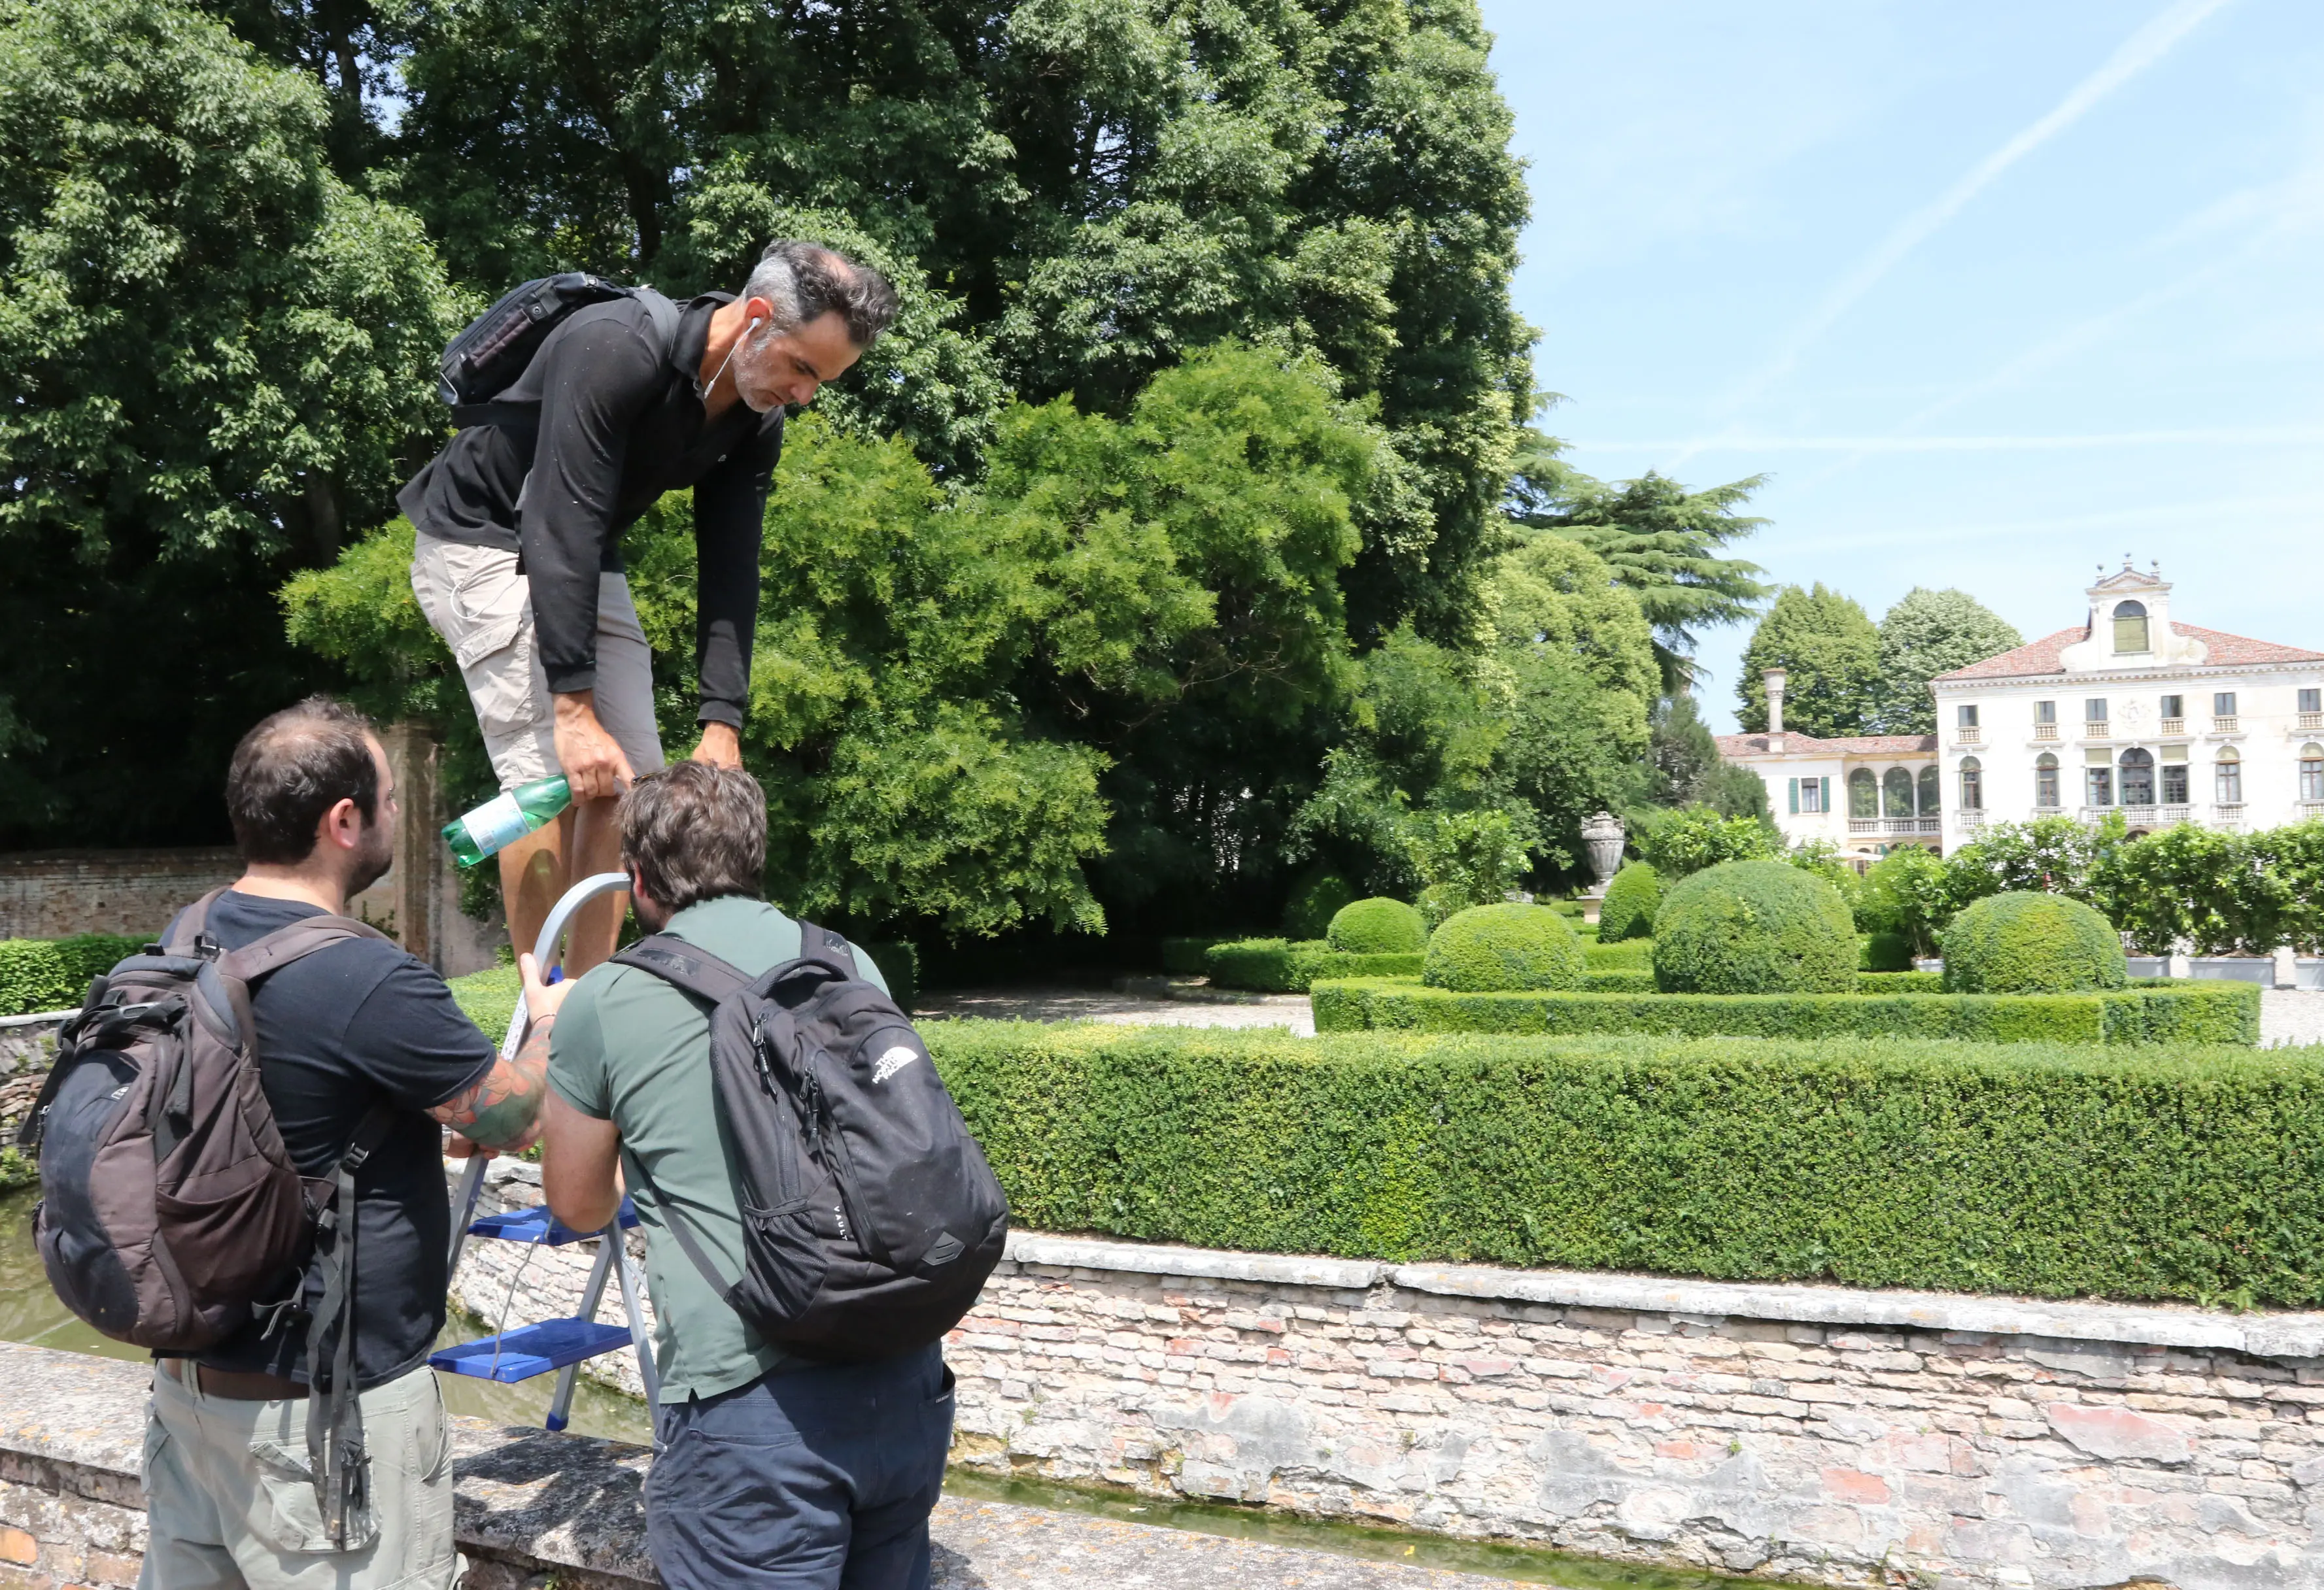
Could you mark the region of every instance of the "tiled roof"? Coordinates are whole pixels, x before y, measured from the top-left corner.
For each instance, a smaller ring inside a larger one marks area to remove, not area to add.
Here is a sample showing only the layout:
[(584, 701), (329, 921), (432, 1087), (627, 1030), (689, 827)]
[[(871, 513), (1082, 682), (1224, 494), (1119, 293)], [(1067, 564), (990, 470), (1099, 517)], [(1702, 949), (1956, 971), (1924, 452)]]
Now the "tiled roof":
[[(1898, 757), (1934, 753), (1938, 738), (1932, 734), (1819, 738), (1787, 731), (1784, 735), (1784, 754), (1815, 754), (1865, 757)], [(1721, 757), (1728, 758), (1770, 755), (1766, 733), (1715, 736)]]
[[(2062, 672), (2061, 655), (2065, 648), (2089, 638), (2088, 624), (2065, 629), (2015, 649), (1938, 676), (1938, 682), (2050, 675)], [(2208, 649), (2203, 666), (2227, 666), (2302, 662), (2324, 662), (2324, 654), (2198, 627), (2172, 622), (2173, 634), (2203, 641)]]

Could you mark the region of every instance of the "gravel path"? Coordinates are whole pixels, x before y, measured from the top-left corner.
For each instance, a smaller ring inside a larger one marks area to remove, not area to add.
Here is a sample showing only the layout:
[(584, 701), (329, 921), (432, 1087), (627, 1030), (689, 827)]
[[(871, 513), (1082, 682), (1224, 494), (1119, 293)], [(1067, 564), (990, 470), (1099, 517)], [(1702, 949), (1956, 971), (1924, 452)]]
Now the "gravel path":
[(1056, 1022), (1091, 1021), (1124, 1025), (1162, 1025), (1210, 1027), (1286, 1027), (1296, 1035), (1313, 1036), (1314, 1032), (1311, 1004), (1305, 995), (1249, 995), (1226, 1001), (1214, 995), (1205, 999), (1160, 997), (1140, 993), (1058, 987), (965, 990), (922, 995), (914, 1015), (922, 1018), (971, 1018)]
[(2324, 1043), (2324, 991), (2280, 989), (2267, 989), (2263, 991), (2262, 1045), (2272, 1047)]

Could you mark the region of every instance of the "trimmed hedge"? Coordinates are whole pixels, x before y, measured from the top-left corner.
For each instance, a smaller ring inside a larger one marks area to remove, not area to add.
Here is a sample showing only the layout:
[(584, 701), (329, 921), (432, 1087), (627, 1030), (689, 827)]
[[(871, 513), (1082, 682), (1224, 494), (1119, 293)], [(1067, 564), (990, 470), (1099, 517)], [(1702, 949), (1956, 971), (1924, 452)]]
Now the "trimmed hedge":
[(1860, 942), (1859, 970), (1870, 972), (1912, 972), (1914, 969), (1912, 942), (1904, 934), (1888, 932), (1868, 934)]
[(1851, 913), (1833, 885), (1786, 861), (1725, 861), (1682, 879), (1666, 893), (1655, 924), (1654, 963), (1659, 985), (1665, 991), (1721, 995), (1847, 992), (1853, 988), (1858, 951)]
[(1599, 938), (1604, 942), (1651, 937), (1663, 895), (1662, 877), (1651, 864), (1642, 861), (1632, 861), (1623, 865), (1610, 880), (1600, 908)]
[(1211, 937), (1163, 937), (1159, 942), (1163, 971), (1169, 975), (1189, 977), (1204, 975), (1207, 970), (1205, 958), (1208, 951), (1214, 945), (1230, 941)]
[(1584, 941), (1583, 947), (1586, 965), (1592, 970), (1633, 970), (1652, 972), (1653, 943), (1651, 940), (1633, 940), (1612, 943)]
[(1325, 938), (1331, 948), (1347, 953), (1417, 953), (1424, 949), (1428, 933), (1420, 911), (1406, 903), (1385, 897), (1373, 897), (1355, 902), (1341, 909), (1332, 919)]
[(1570, 927), (1554, 912), (1531, 904), (1502, 903), (1469, 907), (1446, 919), (1429, 937), (1422, 971), (1423, 980), (1431, 986), (1471, 991), (1571, 988), (1580, 986), (1584, 970), (1584, 951)]
[(2086, 904), (2061, 896), (2040, 892), (2012, 892), (1986, 896), (1963, 908), (1942, 935), (1947, 988), (1978, 993), (2057, 993), (2125, 987), (2129, 979), (2120, 937), (2104, 916)]
[(1421, 954), (1353, 955), (1333, 951), (1323, 940), (1292, 942), (1278, 939), (1256, 939), (1213, 944), (1206, 954), (1205, 970), (1213, 984), (1222, 988), (1268, 992), (1305, 992), (1318, 978), (1418, 977), (1424, 965)]
[(1434, 1037), (1374, 1034), (1303, 1040), (1268, 1032), (952, 1022), (929, 1026), (928, 1046), (1025, 1227), (1242, 1250), (2021, 1293), (2324, 1307), (2324, 1059), (2310, 1052), (1936, 1044), (1888, 1040), (1746, 1043), (1651, 1038)]
[(1441, 1033), (1563, 1034), (1649, 1034), (1798, 1038), (1886, 1036), (2010, 1043), (2255, 1044), (2261, 1000), (2257, 985), (2220, 982), (2068, 995), (1837, 994), (1750, 996), (1594, 993), (1455, 993), (1399, 979), (1319, 982), (1311, 988), (1317, 1031), (1406, 1030)]
[[(1942, 992), (1941, 974), (1914, 972), (1887, 973), (1858, 972), (1856, 990), (1859, 995), (1932, 994)], [(1598, 970), (1593, 966), (1585, 975), (1580, 988), (1585, 992), (1652, 994), (1659, 992), (1652, 970)]]
[(138, 952), (149, 940), (140, 936), (91, 933), (54, 940), (20, 939), (0, 941), (0, 1017), (78, 1007), (84, 1000), (90, 979), (109, 970), (121, 959)]

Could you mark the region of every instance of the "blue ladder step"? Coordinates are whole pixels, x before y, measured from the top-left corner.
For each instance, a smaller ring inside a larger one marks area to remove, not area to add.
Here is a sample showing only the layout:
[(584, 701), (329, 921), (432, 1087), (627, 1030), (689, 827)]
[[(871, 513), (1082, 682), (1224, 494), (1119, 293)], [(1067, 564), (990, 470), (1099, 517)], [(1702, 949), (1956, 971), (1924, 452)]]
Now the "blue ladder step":
[[(555, 1219), (546, 1204), (493, 1213), (475, 1219), (467, 1229), (472, 1236), (542, 1245), (563, 1245), (597, 1236), (598, 1231), (576, 1231)], [(632, 1200), (624, 1195), (616, 1216), (623, 1230), (638, 1225), (638, 1217)]]
[(630, 1348), (632, 1342), (628, 1328), (572, 1319), (554, 1319), (521, 1328), (496, 1337), (489, 1337), (438, 1351), (428, 1360), (432, 1367), (454, 1374), (508, 1383), (528, 1379), (609, 1351)]

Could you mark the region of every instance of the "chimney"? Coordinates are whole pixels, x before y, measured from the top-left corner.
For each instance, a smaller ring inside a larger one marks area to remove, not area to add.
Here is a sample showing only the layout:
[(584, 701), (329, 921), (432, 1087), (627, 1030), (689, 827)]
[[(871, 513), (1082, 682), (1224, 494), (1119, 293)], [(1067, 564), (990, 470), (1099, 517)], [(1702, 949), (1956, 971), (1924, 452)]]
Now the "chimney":
[(1784, 751), (1784, 706), (1787, 675), (1784, 668), (1766, 668), (1763, 674), (1767, 712), (1767, 730), (1768, 748), (1771, 752), (1779, 754)]

